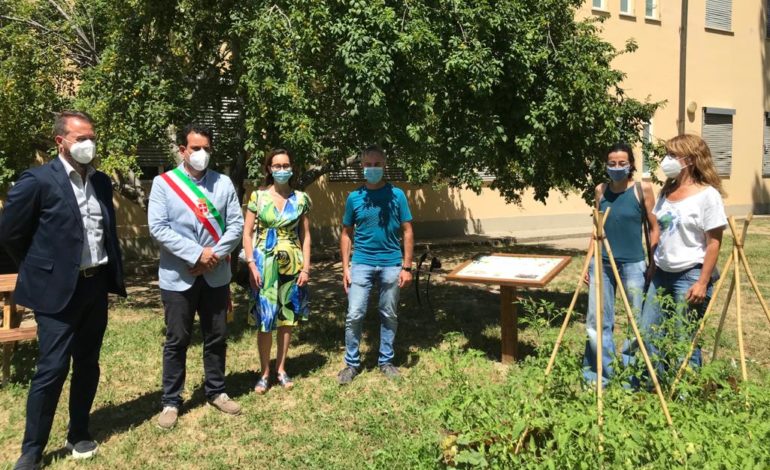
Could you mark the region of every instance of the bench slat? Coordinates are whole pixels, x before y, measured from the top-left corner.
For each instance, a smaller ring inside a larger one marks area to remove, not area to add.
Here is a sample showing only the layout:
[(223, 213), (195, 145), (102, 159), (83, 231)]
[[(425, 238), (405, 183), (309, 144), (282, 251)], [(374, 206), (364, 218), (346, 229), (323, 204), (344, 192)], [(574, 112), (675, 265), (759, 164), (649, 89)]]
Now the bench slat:
[(22, 341), (35, 339), (37, 335), (37, 328), (35, 325), (30, 327), (26, 327), (16, 328), (9, 330), (0, 330), (0, 343), (18, 341)]

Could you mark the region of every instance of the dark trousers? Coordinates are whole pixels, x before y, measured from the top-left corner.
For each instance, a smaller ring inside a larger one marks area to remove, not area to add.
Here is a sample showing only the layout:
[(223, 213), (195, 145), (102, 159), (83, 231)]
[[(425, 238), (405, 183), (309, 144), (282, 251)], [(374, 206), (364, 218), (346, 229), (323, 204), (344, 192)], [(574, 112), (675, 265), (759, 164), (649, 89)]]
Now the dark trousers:
[(107, 324), (107, 271), (103, 269), (91, 278), (79, 278), (73, 297), (63, 311), (53, 314), (35, 312), (38, 331), (39, 355), (36, 372), (32, 380), (28, 396), (25, 434), (23, 439), (22, 453), (41, 456), (48, 440), (59, 398), (72, 361), (72, 373), (69, 402), (69, 422), (68, 440), (73, 443), (90, 438), (88, 429), (90, 412), (96, 392), (100, 376), (99, 357), (103, 338)]
[(226, 389), (224, 381), (226, 352), (226, 318), (229, 295), (229, 285), (211, 288), (202, 276), (198, 276), (190, 289), (180, 292), (161, 289), (161, 298), (165, 309), (166, 339), (163, 352), (163, 387), (162, 406), (182, 406), (181, 393), (184, 387), (186, 372), (186, 354), (190, 342), (194, 318), (197, 310), (199, 316), (203, 338), (203, 357), (205, 377), (204, 386), (206, 397), (211, 399)]

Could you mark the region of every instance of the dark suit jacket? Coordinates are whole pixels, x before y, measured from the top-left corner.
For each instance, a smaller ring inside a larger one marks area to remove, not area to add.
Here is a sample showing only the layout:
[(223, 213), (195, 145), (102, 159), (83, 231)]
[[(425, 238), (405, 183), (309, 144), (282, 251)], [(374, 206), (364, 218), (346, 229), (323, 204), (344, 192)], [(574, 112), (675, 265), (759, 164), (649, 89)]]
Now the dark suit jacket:
[[(0, 243), (18, 266), (18, 276), (14, 298), (15, 302), (39, 312), (54, 314), (62, 311), (70, 301), (78, 281), (84, 239), (83, 222), (76, 198), (68, 176), (60, 160), (56, 158), (48, 164), (25, 171), (9, 192), (0, 219)], [(122, 259), (117, 237), (115, 215), (112, 197), (112, 187), (109, 177), (98, 171), (89, 178), (102, 210), (104, 229), (104, 243), (108, 258), (108, 292), (126, 296), (123, 276)]]

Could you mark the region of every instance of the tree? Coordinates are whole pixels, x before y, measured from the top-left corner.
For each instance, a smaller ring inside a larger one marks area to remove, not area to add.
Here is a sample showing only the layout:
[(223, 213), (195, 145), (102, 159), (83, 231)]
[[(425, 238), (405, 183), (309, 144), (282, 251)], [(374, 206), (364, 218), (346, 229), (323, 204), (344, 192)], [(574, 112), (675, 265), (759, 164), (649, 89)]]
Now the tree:
[(6, 187), (14, 178), (19, 170), (27, 168), (38, 154), (50, 150), (53, 118), (52, 111), (66, 106), (70, 97), (73, 74), (61, 57), (55, 53), (56, 33), (38, 27), (22, 18), (28, 18), (35, 9), (28, 1), (8, 0), (0, 4), (0, 51), (4, 51), (0, 56), (0, 187)]
[(493, 184), (509, 201), (518, 202), (524, 189), (534, 187), (536, 199), (545, 200), (550, 190), (590, 189), (592, 176), (604, 173), (599, 159), (610, 144), (620, 139), (635, 140), (656, 105), (626, 99), (618, 85), (624, 76), (609, 65), (618, 52), (598, 36), (595, 22), (575, 22), (575, 8), (582, 2), (573, 0), (461, 1), (415, 1), (399, 2), (363, 1), (341, 2), (285, 1), (257, 9), (235, 24), (240, 36), (251, 38), (242, 56), (247, 71), (241, 80), (246, 99), (248, 145), (254, 150), (285, 142), (317, 170), (302, 180), (306, 183), (326, 171), (345, 164), (346, 158), (368, 142), (379, 142), (388, 147), (410, 179), (418, 183), (443, 182), (479, 189), (481, 169), (497, 176)]
[[(76, 105), (97, 115), (104, 166), (120, 175), (136, 170), (135, 147), (140, 142), (165, 140), (170, 125), (179, 125), (226, 105), (238, 110), (235, 120), (220, 122), (215, 159), (230, 166), (237, 188), (246, 176), (247, 155), (259, 156), (269, 147), (284, 146), (292, 149), (302, 168), (301, 185), (306, 186), (324, 174), (347, 165), (365, 144), (378, 143), (388, 148), (393, 162), (414, 182), (481, 188), (480, 170), (495, 175), (493, 185), (510, 202), (519, 202), (524, 189), (534, 188), (536, 198), (544, 201), (550, 191), (582, 190), (589, 199), (593, 178), (603, 174), (602, 156), (608, 146), (618, 140), (637, 141), (643, 123), (658, 105), (627, 98), (620, 87), (623, 74), (610, 66), (614, 56), (635, 49), (631, 43), (621, 52), (599, 38), (595, 22), (574, 20), (580, 0), (481, 0), (472, 2), (428, 0), (283, 0), (279, 1), (211, 0), (80, 0), (77, 15), (68, 15), (73, 27), (92, 32), (96, 60), (79, 65)], [(248, 165), (252, 176), (257, 176), (260, 158), (251, 158)], [(29, 13), (29, 19), (44, 17), (45, 8)]]

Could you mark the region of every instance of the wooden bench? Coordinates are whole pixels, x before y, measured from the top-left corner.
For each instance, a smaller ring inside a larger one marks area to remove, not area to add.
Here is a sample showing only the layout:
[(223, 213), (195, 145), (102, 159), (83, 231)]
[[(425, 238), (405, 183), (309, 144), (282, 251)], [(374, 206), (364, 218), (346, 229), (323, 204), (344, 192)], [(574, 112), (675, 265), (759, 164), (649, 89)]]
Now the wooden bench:
[(22, 316), (13, 300), (13, 293), (15, 289), (17, 274), (0, 274), (0, 298), (3, 304), (3, 322), (0, 331), (0, 344), (2, 344), (2, 383), (6, 383), (10, 378), (10, 372), (11, 358), (16, 341), (34, 340), (37, 335), (37, 326), (32, 322), (29, 324), (22, 324)]

